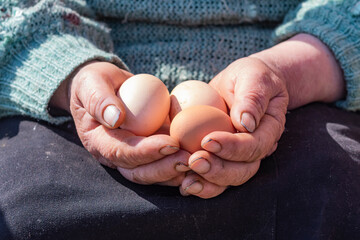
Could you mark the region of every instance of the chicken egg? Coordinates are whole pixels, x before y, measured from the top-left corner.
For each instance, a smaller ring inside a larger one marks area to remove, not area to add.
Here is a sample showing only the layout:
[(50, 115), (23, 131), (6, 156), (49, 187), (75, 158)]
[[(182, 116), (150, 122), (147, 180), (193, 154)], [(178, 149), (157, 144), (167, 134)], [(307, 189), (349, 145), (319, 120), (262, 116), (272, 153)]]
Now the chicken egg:
[(181, 111), (191, 106), (200, 105), (206, 105), (213, 106), (221, 110), (227, 114), (227, 107), (225, 102), (218, 92), (212, 87), (208, 84), (204, 82), (197, 80), (189, 80), (181, 83), (175, 87), (172, 91), (170, 97), (171, 101), (170, 114), (170, 119), (172, 119)]
[(120, 128), (128, 130), (137, 135), (142, 136), (148, 136), (154, 133), (161, 127), (169, 113), (170, 103), (169, 91), (163, 82), (155, 76), (148, 74), (138, 74), (129, 78), (123, 83), (118, 92), (118, 97), (120, 97), (125, 106), (125, 119)]
[(201, 144), (202, 139), (208, 134), (214, 131), (225, 131), (229, 132), (234, 133), (235, 131), (230, 118), (226, 113), (219, 109), (215, 107), (206, 105), (195, 105), (187, 108), (178, 113), (174, 118), (171, 123), (170, 128), (170, 135), (179, 142), (181, 147), (191, 153), (195, 152), (202, 149)]

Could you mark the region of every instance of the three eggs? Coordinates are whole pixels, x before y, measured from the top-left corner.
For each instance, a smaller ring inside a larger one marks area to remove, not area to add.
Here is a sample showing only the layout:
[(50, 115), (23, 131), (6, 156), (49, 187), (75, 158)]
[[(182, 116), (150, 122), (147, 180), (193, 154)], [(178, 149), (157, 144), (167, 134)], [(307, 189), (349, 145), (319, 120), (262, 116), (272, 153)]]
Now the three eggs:
[(201, 150), (201, 140), (208, 134), (214, 131), (220, 131), (235, 132), (235, 129), (227, 112), (227, 107), (223, 99), (216, 90), (206, 83), (201, 81), (193, 80), (186, 81), (176, 86), (170, 94), (166, 86), (161, 80), (150, 74), (137, 74), (125, 81), (120, 88), (117, 95), (122, 99), (125, 107), (125, 119), (120, 128), (128, 130), (137, 135), (142, 136), (148, 136), (156, 132), (162, 126), (165, 121), (170, 119), (170, 135), (179, 142), (181, 148), (191, 153)]

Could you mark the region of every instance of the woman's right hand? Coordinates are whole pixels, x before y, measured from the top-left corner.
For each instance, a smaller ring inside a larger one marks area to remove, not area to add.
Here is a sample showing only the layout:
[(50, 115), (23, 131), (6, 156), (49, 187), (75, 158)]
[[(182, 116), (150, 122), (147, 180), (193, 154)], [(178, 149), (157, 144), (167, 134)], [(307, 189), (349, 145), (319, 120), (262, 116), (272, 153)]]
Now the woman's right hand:
[[(108, 62), (91, 62), (81, 67), (69, 81), (63, 83), (53, 97), (53, 104), (60, 105), (70, 111), (75, 123), (78, 135), (84, 146), (99, 162), (109, 167), (117, 168), (122, 175), (129, 180), (141, 184), (152, 184), (157, 183), (165, 185), (179, 186), (185, 176), (184, 172), (188, 170), (187, 165), (189, 154), (183, 150), (179, 150), (179, 143), (168, 135), (164, 134), (158, 134), (147, 137), (137, 136), (130, 132), (119, 128), (125, 117), (125, 110), (122, 102), (116, 95), (117, 91), (125, 80), (132, 76), (132, 74)], [(60, 99), (64, 99), (64, 91), (68, 88), (68, 103), (66, 104)]]

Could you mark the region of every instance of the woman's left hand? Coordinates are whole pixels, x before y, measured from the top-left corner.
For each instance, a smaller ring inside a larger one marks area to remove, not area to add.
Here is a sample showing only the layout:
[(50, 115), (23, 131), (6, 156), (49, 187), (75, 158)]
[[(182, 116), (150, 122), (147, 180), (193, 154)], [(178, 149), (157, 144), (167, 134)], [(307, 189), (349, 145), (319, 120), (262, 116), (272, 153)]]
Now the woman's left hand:
[(344, 98), (346, 94), (344, 79), (341, 68), (335, 57), (327, 46), (314, 36), (307, 34), (299, 34), (270, 48), (234, 62), (216, 76), (210, 83), (220, 94), (224, 98), (230, 109), (230, 117), (238, 133), (214, 132), (206, 136), (201, 143), (204, 150), (195, 153), (189, 158), (189, 167), (193, 170), (183, 181), (179, 191), (184, 195), (192, 194), (204, 198), (210, 198), (219, 195), (229, 186), (236, 186), (244, 183), (254, 176), (259, 168), (261, 160), (275, 151), (279, 140), (284, 130), (286, 109), (293, 109), (314, 102), (332, 102)]
[(249, 57), (240, 59), (234, 62), (216, 76), (210, 83), (220, 94), (229, 106), (231, 119), (238, 132), (233, 134), (225, 132), (212, 132), (202, 139), (203, 150), (195, 152), (189, 159), (189, 165), (192, 170), (183, 181), (179, 191), (184, 195), (192, 194), (202, 198), (210, 198), (219, 195), (229, 186), (237, 186), (243, 184), (256, 174), (259, 168), (261, 159), (275, 151), (278, 141), (284, 130), (285, 120), (289, 98), (284, 80), (276, 74), (262, 61), (256, 58)]

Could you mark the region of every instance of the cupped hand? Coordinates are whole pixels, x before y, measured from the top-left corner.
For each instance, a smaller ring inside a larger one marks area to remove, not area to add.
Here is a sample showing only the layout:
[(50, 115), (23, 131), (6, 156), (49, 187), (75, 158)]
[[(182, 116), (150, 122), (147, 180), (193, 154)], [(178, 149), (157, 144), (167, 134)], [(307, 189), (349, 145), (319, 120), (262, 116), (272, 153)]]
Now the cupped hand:
[(189, 165), (193, 172), (189, 173), (182, 183), (179, 191), (184, 195), (192, 194), (204, 198), (214, 197), (222, 193), (227, 187), (241, 185), (255, 175), (259, 168), (261, 160), (275, 151), (278, 142), (284, 130), (285, 120), (289, 98), (285, 81), (260, 59), (250, 57), (240, 59), (234, 62), (216, 76), (210, 83), (223, 97), (230, 109), (230, 117), (238, 133), (216, 132), (208, 134), (202, 141), (203, 150), (193, 153), (189, 160)]
[(110, 63), (104, 62), (92, 62), (85, 65), (79, 69), (68, 84), (70, 108), (69, 109), (73, 117), (76, 127), (78, 135), (84, 146), (99, 162), (109, 167), (117, 168), (122, 175), (131, 181), (142, 184), (151, 184), (155, 183), (179, 186), (184, 176), (184, 171), (188, 170), (187, 165), (189, 154), (179, 149), (179, 143), (166, 134), (158, 134), (147, 137), (137, 136), (130, 132), (119, 128), (125, 117), (125, 111), (122, 101), (115, 95), (124, 81), (133, 75), (132, 74)]
[(286, 111), (314, 102), (332, 102), (342, 99), (346, 96), (345, 82), (341, 68), (334, 55), (328, 47), (316, 37), (308, 34), (299, 34), (270, 48), (254, 54), (249, 57), (237, 60), (216, 76), (210, 83), (220, 94), (224, 98), (230, 109), (230, 114), (233, 124), (239, 132), (235, 134), (220, 132), (211, 133), (202, 140), (202, 147), (207, 151), (200, 151), (193, 154), (189, 160), (190, 168), (197, 174), (191, 173), (183, 181), (180, 191), (185, 195), (192, 194), (204, 198), (214, 197), (223, 192), (227, 186), (234, 186), (242, 184), (254, 176), (260, 165), (261, 159), (270, 154), (277, 148), (277, 142), (284, 131), (285, 117)]

